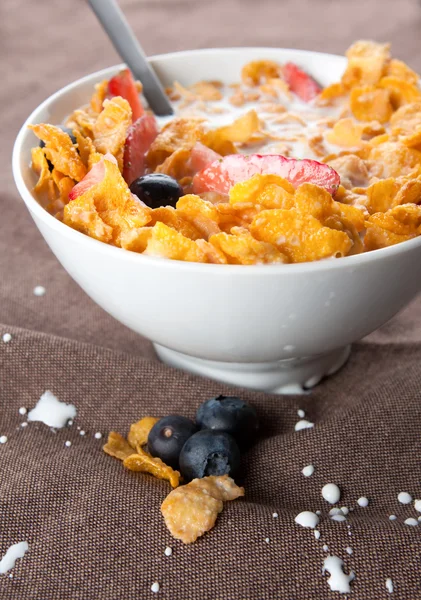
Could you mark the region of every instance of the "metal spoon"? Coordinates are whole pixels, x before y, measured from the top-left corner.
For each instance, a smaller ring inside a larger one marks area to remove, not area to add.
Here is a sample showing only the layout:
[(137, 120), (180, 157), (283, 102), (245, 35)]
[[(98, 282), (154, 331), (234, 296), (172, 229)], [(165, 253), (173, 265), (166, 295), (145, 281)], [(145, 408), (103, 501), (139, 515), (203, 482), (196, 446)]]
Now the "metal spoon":
[(145, 54), (123, 14), (116, 0), (88, 0), (89, 4), (108, 35), (118, 53), (131, 70), (134, 76), (141, 81), (143, 88), (143, 92), (148, 102), (149, 106), (157, 116), (165, 116), (173, 114), (173, 109), (156, 74), (148, 62)]

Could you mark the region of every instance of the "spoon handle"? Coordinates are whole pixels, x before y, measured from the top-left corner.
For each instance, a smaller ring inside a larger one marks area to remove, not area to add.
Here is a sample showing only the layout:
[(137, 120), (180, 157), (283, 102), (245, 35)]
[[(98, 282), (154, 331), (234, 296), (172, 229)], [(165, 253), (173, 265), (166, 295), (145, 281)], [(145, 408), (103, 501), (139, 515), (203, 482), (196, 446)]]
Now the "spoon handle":
[(131, 70), (134, 76), (142, 82), (144, 95), (146, 98), (150, 107), (156, 115), (162, 116), (173, 115), (173, 110), (169, 100), (157, 76), (147, 60), (144, 52), (135, 36), (119, 6), (115, 0), (88, 0), (89, 4), (111, 40), (116, 50)]

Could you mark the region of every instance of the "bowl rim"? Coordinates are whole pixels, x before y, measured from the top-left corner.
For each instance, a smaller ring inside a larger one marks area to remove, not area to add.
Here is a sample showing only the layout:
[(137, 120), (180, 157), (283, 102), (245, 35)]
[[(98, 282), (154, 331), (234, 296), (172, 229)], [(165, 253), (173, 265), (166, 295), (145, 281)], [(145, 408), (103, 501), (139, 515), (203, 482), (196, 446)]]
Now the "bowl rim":
[[(209, 263), (199, 263), (175, 260), (141, 254), (110, 245), (90, 237), (66, 225), (47, 212), (36, 199), (26, 185), (20, 166), (21, 148), (28, 131), (28, 125), (36, 121), (38, 114), (52, 103), (74, 89), (90, 81), (108, 76), (126, 66), (123, 62), (86, 75), (64, 86), (49, 96), (32, 111), (20, 128), (14, 143), (12, 155), (12, 171), (16, 187), (27, 208), (50, 228), (54, 229), (63, 236), (97, 250), (107, 256), (119, 257), (141, 265), (159, 265), (164, 268), (194, 271), (205, 269), (210, 272), (216, 270), (222, 274), (246, 273), (264, 275), (317, 272), (317, 273), (339, 269), (353, 269), (358, 266), (408, 252), (421, 245), (421, 236), (391, 246), (337, 259), (330, 258), (308, 262), (296, 263), (241, 265), (225, 265)], [(289, 52), (306, 57), (310, 55), (344, 61), (346, 56), (300, 49), (269, 47), (238, 46), (232, 47), (193, 49), (154, 55), (147, 58), (151, 63), (199, 54), (215, 54), (238, 53), (244, 50), (263, 53), (276, 51)]]

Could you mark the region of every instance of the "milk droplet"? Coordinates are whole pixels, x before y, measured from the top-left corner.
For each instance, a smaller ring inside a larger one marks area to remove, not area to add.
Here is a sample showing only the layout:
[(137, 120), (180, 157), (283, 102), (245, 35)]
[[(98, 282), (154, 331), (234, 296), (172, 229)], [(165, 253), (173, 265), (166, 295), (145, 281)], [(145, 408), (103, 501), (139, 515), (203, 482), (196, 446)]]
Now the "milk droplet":
[(1, 436), (0, 437), (0, 444), (5, 444), (8, 440), (7, 436), (3, 435)]
[(408, 518), (403, 522), (407, 525), (412, 526), (417, 526), (419, 525), (419, 521), (417, 519), (413, 518)]
[(331, 504), (334, 504), (338, 502), (340, 498), (340, 491), (339, 487), (335, 484), (331, 483), (327, 483), (322, 489), (322, 496), (325, 500)]
[(12, 339), (12, 335), (9, 333), (5, 333), (2, 337), (4, 343), (7, 343), (11, 341)]
[(386, 579), (386, 588), (389, 593), (393, 593), (394, 589), (393, 583), (391, 578), (387, 578), (389, 579)]
[(96, 432), (94, 436), (96, 440), (97, 439), (101, 439), (102, 437), (102, 433), (100, 432)]
[(72, 444), (72, 442), (70, 441), (66, 441), (65, 444), (66, 447), (70, 447)]
[(333, 591), (337, 591), (341, 593), (350, 593), (350, 581), (354, 580), (354, 575), (351, 571), (350, 575), (346, 575), (343, 570), (344, 563), (338, 556), (328, 556), (323, 563), (323, 568), (322, 572), (325, 573), (326, 571), (330, 573), (330, 577), (328, 579), (328, 584), (332, 592)]
[(19, 414), (21, 415), (25, 415), (27, 413), (27, 409), (24, 407), (20, 407), (19, 410)]
[(342, 522), (346, 521), (346, 519), (345, 515), (341, 514), (337, 514), (330, 517), (331, 519), (332, 520), (336, 522)]
[(324, 544), (326, 545), (323, 545), (323, 550), (324, 552), (328, 552), (329, 550), (329, 549), (328, 545)]
[(314, 535), (316, 540), (319, 540), (320, 539), (320, 535), (321, 535), (319, 530), (314, 530)]
[(309, 477), (313, 475), (314, 471), (314, 466), (312, 465), (307, 465), (302, 469), (302, 473), (305, 477)]
[(297, 414), (300, 418), (301, 419), (303, 419), (305, 416), (305, 414), (304, 410), (300, 409), (298, 409)]
[(389, 520), (393, 521), (397, 519), (396, 515), (390, 515), (389, 518)]
[(51, 427), (60, 428), (64, 427), (69, 419), (76, 417), (76, 410), (75, 406), (61, 402), (57, 398), (52, 392), (47, 390), (41, 397), (36, 405), (28, 414), (28, 421), (40, 421)]
[(165, 556), (169, 557), (170, 556), (172, 555), (172, 548), (168, 547), (166, 547), (164, 552)]
[(274, 512), (272, 515), (273, 518), (278, 518), (278, 516), (279, 516), (277, 512)]
[(265, 538), (265, 542), (268, 543), (270, 542), (270, 538), (266, 537), (268, 538)]
[(28, 543), (26, 541), (20, 542), (10, 546), (3, 557), (0, 562), (0, 574), (4, 574), (13, 568), (17, 559), (22, 558), (29, 549)]
[(312, 423), (304, 419), (299, 421), (295, 424), (295, 430), (296, 432), (301, 430), (314, 427), (314, 423)]
[(412, 503), (412, 496), (407, 492), (400, 492), (397, 497), (398, 501), (402, 504), (409, 504), (411, 501)]
[(349, 555), (352, 555), (353, 551), (354, 550), (350, 547), (348, 547), (347, 546), (346, 551)]
[(369, 501), (367, 497), (360, 497), (357, 501), (358, 505), (361, 507), (367, 507), (369, 503)]
[(341, 507), (340, 511), (341, 509), (341, 511), (344, 515), (348, 515), (349, 514), (349, 510), (348, 508), (344, 506), (345, 507)]
[(154, 593), (158, 593), (160, 589), (160, 586), (158, 582), (154, 582), (151, 587), (151, 591)]
[(310, 511), (304, 511), (300, 513), (295, 517), (295, 523), (305, 528), (310, 528), (314, 529), (318, 525), (319, 521), (319, 517), (314, 513)]
[(414, 507), (417, 512), (421, 512), (421, 500), (415, 500), (414, 505)]
[(40, 297), (45, 295), (46, 291), (45, 287), (38, 285), (33, 290), (33, 294), (36, 296)]

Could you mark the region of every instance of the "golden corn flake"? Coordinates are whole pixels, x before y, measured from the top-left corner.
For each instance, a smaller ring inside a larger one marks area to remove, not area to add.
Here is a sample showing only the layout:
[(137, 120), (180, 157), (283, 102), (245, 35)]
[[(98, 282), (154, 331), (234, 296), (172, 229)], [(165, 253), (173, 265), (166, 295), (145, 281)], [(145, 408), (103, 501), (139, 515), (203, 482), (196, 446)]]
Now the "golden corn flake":
[(120, 460), (123, 461), (127, 458), (135, 453), (132, 446), (128, 443), (126, 439), (117, 432), (110, 432), (107, 443), (103, 447), (103, 451), (107, 454)]
[(48, 163), (43, 150), (41, 147), (37, 146), (31, 150), (32, 164), (32, 169), (38, 176), (38, 180), (33, 191), (41, 196), (46, 196), (47, 199), (51, 201), (55, 200), (57, 194), (54, 181), (51, 172), (50, 172)]
[(362, 138), (364, 130), (364, 125), (355, 123), (352, 118), (345, 118), (336, 122), (333, 128), (326, 133), (326, 138), (329, 143), (340, 146), (345, 147), (355, 148), (363, 144)]
[(218, 515), (223, 509), (223, 502), (233, 500), (244, 495), (244, 488), (237, 486), (233, 480), (226, 475), (222, 476), (211, 476), (200, 479), (195, 479), (187, 485), (180, 486), (169, 494), (162, 504), (161, 509), (166, 525), (173, 537), (180, 540), (186, 544), (191, 543), (214, 527)]
[(83, 194), (68, 203), (64, 210), (64, 222), (70, 226), (102, 241), (112, 241), (116, 246), (121, 246), (121, 236), (130, 229), (144, 227), (151, 219), (151, 209), (143, 206), (133, 197), (116, 164), (104, 157), (102, 165), (96, 165), (97, 170), (102, 166), (103, 172), (103, 177)]
[(346, 233), (325, 227), (315, 218), (310, 215), (300, 213), (295, 209), (285, 210), (281, 209), (265, 210), (257, 215), (251, 224), (250, 231), (255, 238), (272, 244), (285, 254), (290, 262), (304, 262), (318, 260), (324, 258), (346, 256), (352, 246), (352, 241)]
[(38, 138), (42, 140), (45, 144), (43, 151), (46, 157), (58, 171), (70, 177), (76, 181), (80, 181), (86, 175), (87, 170), (69, 135), (58, 127), (47, 124), (29, 125)]
[(207, 262), (206, 256), (195, 243), (194, 241), (184, 236), (173, 229), (158, 221), (154, 226), (145, 251), (147, 255), (177, 260), (203, 263)]
[(146, 227), (136, 228), (122, 232), (120, 240), (121, 242), (121, 246), (123, 249), (139, 253), (143, 253), (146, 248), (152, 232), (152, 226), (144, 226)]
[(175, 488), (179, 485), (180, 479), (180, 473), (167, 465), (160, 459), (156, 457), (152, 457), (141, 448), (139, 448), (137, 453), (133, 453), (123, 460), (123, 466), (129, 470), (137, 472), (148, 473), (159, 479), (168, 480), (173, 488)]
[(294, 187), (285, 179), (276, 175), (265, 175), (257, 174), (245, 181), (235, 184), (231, 189), (229, 195), (229, 201), (231, 205), (249, 203), (267, 208), (291, 208), (294, 204), (293, 198), (294, 192)]
[(104, 100), (103, 109), (96, 120), (93, 126), (93, 142), (96, 150), (102, 154), (110, 153), (117, 159), (120, 169), (122, 171), (124, 150), (125, 143), (129, 127), (132, 123), (132, 111), (128, 102), (121, 97), (117, 96), (109, 100)]
[(280, 253), (278, 249), (273, 245), (269, 243), (256, 240), (247, 229), (235, 227), (231, 229), (231, 234), (221, 233), (211, 236), (209, 242), (223, 253), (227, 258), (229, 264), (239, 264), (243, 265), (260, 264), (276, 264), (288, 262), (286, 256)]
[(227, 264), (228, 262), (227, 258), (223, 252), (218, 248), (207, 241), (203, 239), (199, 239), (195, 242), (199, 248), (204, 254), (208, 263), (215, 264)]
[(192, 240), (200, 239), (201, 233), (193, 223), (185, 218), (179, 211), (176, 211), (173, 207), (167, 206), (169, 207), (160, 207), (152, 210), (151, 215), (151, 219), (148, 226), (153, 226), (157, 223), (160, 222), (182, 234), (184, 236)]
[(190, 177), (192, 173), (189, 161), (191, 154), (192, 147), (188, 146), (187, 147), (183, 147), (176, 150), (165, 159), (163, 163), (156, 168), (155, 172), (168, 175), (179, 181), (186, 177)]
[(416, 102), (407, 104), (399, 108), (392, 116), (390, 120), (392, 134), (396, 135), (405, 134), (409, 135), (413, 133), (415, 129), (419, 128), (421, 125), (421, 102)]
[(175, 118), (162, 129), (151, 145), (147, 155), (147, 162), (150, 168), (155, 170), (158, 166), (164, 162), (167, 157), (177, 150), (186, 146), (191, 148), (197, 141), (202, 141), (204, 136), (204, 130), (201, 120), (195, 119), (179, 118)]
[(181, 217), (192, 224), (200, 233), (202, 238), (206, 240), (212, 235), (221, 231), (218, 225), (219, 217), (219, 213), (212, 203), (202, 199), (198, 196), (194, 195), (185, 195), (178, 200), (176, 208)]
[(147, 444), (149, 434), (151, 430), (155, 424), (160, 419), (153, 417), (145, 417), (131, 425), (127, 439), (130, 446), (138, 451), (143, 446)]
[(419, 75), (415, 72), (402, 61), (397, 59), (392, 59), (388, 65), (386, 75), (401, 79), (411, 84), (417, 84), (419, 80)]
[(95, 91), (91, 98), (90, 102), (90, 106), (93, 111), (98, 114), (102, 111), (103, 107), (104, 100), (106, 99), (108, 92), (108, 80), (103, 80), (103, 81), (95, 85)]
[(379, 83), (380, 87), (389, 91), (392, 105), (396, 109), (406, 104), (416, 102), (421, 99), (421, 90), (416, 85), (392, 76), (388, 76), (381, 79)]
[(348, 64), (345, 72), (342, 78), (342, 83), (348, 87), (353, 87), (357, 85), (373, 85), (378, 83), (387, 70), (390, 60), (390, 44), (381, 44), (370, 41), (358, 41), (350, 47), (346, 53), (348, 60)]
[(282, 67), (278, 63), (268, 60), (258, 60), (256, 61), (252, 61), (246, 64), (242, 69), (241, 76), (243, 83), (250, 86), (256, 86), (264, 83), (270, 79), (280, 78)]
[(217, 101), (223, 98), (221, 91), (222, 84), (217, 81), (200, 81), (196, 83), (189, 87), (190, 91), (197, 97), (205, 101)]
[(341, 178), (341, 183), (347, 190), (356, 187), (368, 186), (370, 177), (365, 161), (354, 154), (348, 154), (329, 161), (327, 162), (332, 168), (338, 172)]
[(390, 93), (387, 89), (377, 88), (374, 86), (354, 87), (350, 93), (350, 107), (354, 117), (360, 121), (369, 122), (375, 120), (381, 123), (386, 123), (390, 118), (393, 112), (393, 108), (390, 99)]
[(372, 161), (378, 166), (382, 177), (386, 178), (391, 177), (395, 178), (404, 175), (409, 175), (413, 169), (421, 164), (421, 152), (415, 149), (406, 147), (405, 145), (399, 142), (386, 142), (370, 149), (369, 158)]
[(397, 244), (414, 238), (420, 234), (421, 218), (421, 207), (413, 204), (406, 204), (394, 208), (385, 213), (377, 213), (371, 216), (366, 223), (367, 227), (367, 232), (364, 239), (364, 245), (366, 250), (373, 250)]

